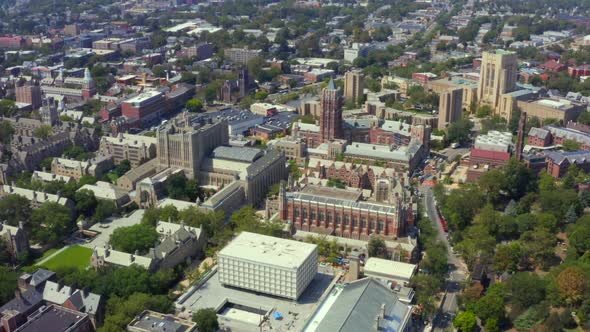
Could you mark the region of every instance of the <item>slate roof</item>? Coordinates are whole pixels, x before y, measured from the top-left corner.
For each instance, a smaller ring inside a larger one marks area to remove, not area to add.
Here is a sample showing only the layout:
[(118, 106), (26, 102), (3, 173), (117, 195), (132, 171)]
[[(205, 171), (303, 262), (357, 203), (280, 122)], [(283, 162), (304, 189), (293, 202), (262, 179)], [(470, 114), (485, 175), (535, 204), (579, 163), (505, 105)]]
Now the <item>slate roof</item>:
[(566, 160), (571, 164), (575, 163), (578, 164), (590, 162), (590, 151), (574, 151), (572, 152), (551, 152), (547, 154), (547, 158), (552, 160), (555, 164), (562, 164)]
[(252, 163), (263, 154), (263, 151), (257, 148), (239, 147), (219, 146), (213, 150), (211, 158), (217, 158), (231, 160), (246, 162)]
[(550, 132), (547, 130), (543, 128), (540, 128), (532, 127), (529, 132), (528, 136), (532, 136), (544, 139), (547, 137)]
[(383, 304), (385, 311), (384, 319), (379, 320), (379, 330), (395, 332), (403, 331), (410, 317), (412, 307), (399, 301), (398, 296), (385, 286), (379, 282), (371, 278), (365, 278), (346, 285), (328, 312), (317, 327), (316, 332), (359, 331), (376, 331), (376, 319), (380, 312)]
[(4, 311), (11, 310), (16, 311), (20, 313), (25, 313), (42, 302), (43, 298), (41, 293), (33, 289), (29, 289), (28, 291), (22, 292), (20, 298), (16, 297), (0, 307), (0, 317)]

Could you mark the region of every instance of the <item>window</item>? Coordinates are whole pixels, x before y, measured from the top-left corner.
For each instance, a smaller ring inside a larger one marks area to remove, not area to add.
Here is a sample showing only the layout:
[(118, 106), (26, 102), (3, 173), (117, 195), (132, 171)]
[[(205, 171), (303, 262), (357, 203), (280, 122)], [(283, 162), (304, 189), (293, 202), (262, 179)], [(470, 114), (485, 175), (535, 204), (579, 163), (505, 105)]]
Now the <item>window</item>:
[(348, 226), (349, 224), (349, 217), (346, 213), (343, 217), (345, 218), (343, 218), (344, 222), (344, 226)]
[(305, 219), (307, 218), (307, 210), (308, 209), (304, 208), (302, 210), (302, 218)]
[(366, 218), (362, 217), (360, 223), (360, 228), (366, 228)]
[(326, 216), (326, 220), (329, 224), (330, 223), (332, 218), (331, 217), (331, 212), (329, 211), (328, 210)]
[(300, 212), (298, 207), (295, 207), (294, 210), (294, 218), (299, 218)]
[(352, 219), (352, 225), (353, 229), (355, 227), (357, 227), (357, 218), (353, 216)]
[(315, 220), (316, 215), (316, 211), (311, 209), (310, 210), (310, 220)]
[(340, 221), (340, 216), (339, 214), (335, 214), (335, 219), (334, 224), (335, 222), (335, 227), (339, 227)]
[(323, 210), (322, 210), (318, 211), (319, 222), (320, 221), (324, 221), (324, 214)]
[(383, 220), (379, 220), (378, 223), (378, 231), (381, 232), (383, 231), (384, 227), (384, 222)]
[(369, 225), (370, 230), (374, 230), (375, 228), (375, 220), (371, 219)]

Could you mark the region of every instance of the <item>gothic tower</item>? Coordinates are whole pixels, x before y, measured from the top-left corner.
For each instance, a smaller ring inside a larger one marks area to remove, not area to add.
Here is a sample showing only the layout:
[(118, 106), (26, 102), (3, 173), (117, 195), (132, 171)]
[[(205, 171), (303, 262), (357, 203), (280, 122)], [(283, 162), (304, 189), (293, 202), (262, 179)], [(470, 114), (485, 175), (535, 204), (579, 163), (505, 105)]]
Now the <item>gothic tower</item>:
[(331, 78), (328, 86), (322, 90), (320, 102), (321, 111), (320, 120), (320, 126), (321, 142), (328, 142), (334, 139), (341, 138), (343, 137), (342, 132), (342, 93), (340, 89), (336, 88), (332, 79)]

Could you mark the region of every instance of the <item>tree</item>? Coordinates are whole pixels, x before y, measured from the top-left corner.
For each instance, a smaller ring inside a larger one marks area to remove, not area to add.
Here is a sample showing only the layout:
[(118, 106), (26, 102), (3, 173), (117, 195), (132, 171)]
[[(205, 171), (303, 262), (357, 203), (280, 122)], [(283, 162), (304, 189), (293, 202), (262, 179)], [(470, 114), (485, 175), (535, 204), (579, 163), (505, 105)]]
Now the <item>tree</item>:
[(199, 331), (206, 332), (216, 332), (219, 328), (219, 324), (217, 318), (217, 314), (213, 308), (202, 308), (197, 311), (193, 316), (193, 321), (197, 323)]
[(255, 99), (258, 100), (262, 100), (266, 99), (269, 93), (265, 91), (257, 91), (254, 96)]
[(188, 100), (185, 105), (185, 108), (189, 110), (189, 112), (194, 112), (192, 113), (201, 112), (203, 109), (203, 103), (201, 99), (195, 98), (191, 98), (193, 99)]
[(507, 284), (507, 289), (510, 295), (510, 301), (520, 309), (525, 309), (537, 304), (545, 299), (546, 282), (534, 273), (524, 272), (513, 274)]
[(129, 253), (134, 253), (137, 251), (140, 253), (144, 253), (148, 251), (148, 249), (153, 247), (159, 237), (159, 236), (155, 228), (141, 224), (131, 226), (118, 228), (113, 231), (110, 238), (110, 243), (115, 249)]
[(155, 295), (143, 293), (134, 293), (126, 299), (118, 296), (115, 296), (109, 299), (106, 306), (106, 315), (104, 324), (98, 331), (124, 331), (127, 325), (139, 314), (146, 309), (164, 313), (169, 313), (172, 309), (172, 303), (165, 295)]
[(556, 281), (559, 292), (562, 298), (567, 304), (571, 305), (579, 303), (584, 297), (587, 290), (588, 282), (581, 268), (577, 267), (568, 267), (558, 274)]
[(485, 296), (482, 297), (473, 307), (475, 314), (481, 319), (485, 321), (492, 319), (496, 319), (501, 322), (505, 315), (504, 290), (504, 285), (500, 284), (493, 284), (488, 290)]
[(92, 216), (97, 205), (97, 201), (93, 192), (87, 189), (83, 189), (76, 192), (74, 196), (74, 200), (76, 201), (76, 209), (78, 213), (82, 214), (87, 217)]
[(18, 109), (14, 101), (6, 99), (2, 99), (4, 100), (0, 100), (0, 116), (7, 117), (11, 117), (17, 113)]
[(42, 125), (34, 130), (33, 135), (38, 138), (43, 139), (47, 139), (52, 133), (52, 127), (48, 125)]
[(95, 211), (93, 218), (94, 222), (101, 222), (105, 219), (111, 217), (116, 210), (116, 206), (115, 205), (112, 201), (108, 200), (99, 200), (96, 206)]
[(0, 143), (5, 144), (9, 144), (11, 140), (12, 136), (15, 132), (15, 131), (10, 122), (6, 121), (0, 121)]
[(158, 208), (153, 207), (145, 210), (141, 221), (142, 224), (150, 226), (155, 227), (160, 219), (160, 209)]
[(496, 251), (493, 258), (493, 264), (494, 268), (497, 273), (508, 272), (512, 272), (516, 271), (521, 255), (521, 250), (519, 242), (512, 242), (507, 244), (501, 244), (497, 246)]
[(120, 163), (115, 169), (114, 171), (117, 176), (120, 177), (122, 176), (130, 170), (131, 170), (131, 164), (129, 160), (125, 159), (120, 162)]
[(23, 196), (12, 194), (4, 197), (0, 202), (0, 220), (5, 221), (10, 225), (17, 226), (20, 221), (27, 222), (30, 218), (32, 214), (32, 210), (30, 206), (30, 201)]
[(54, 244), (64, 237), (69, 235), (74, 225), (69, 210), (64, 206), (54, 202), (44, 202), (38, 209), (34, 210), (31, 218), (32, 228), (32, 237), (33, 239), (42, 243), (49, 243)]
[(585, 253), (590, 251), (590, 216), (585, 216), (577, 220), (576, 224), (571, 227), (568, 232), (568, 237), (570, 244), (570, 246), (574, 248), (577, 254), (581, 256)]
[(449, 142), (455, 142), (463, 144), (469, 141), (470, 132), (473, 127), (473, 123), (467, 119), (464, 118), (457, 121), (458, 122), (451, 123), (447, 129), (447, 137), (446, 137)]
[(483, 118), (489, 116), (491, 113), (492, 115), (492, 108), (488, 105), (484, 105), (486, 104), (479, 106), (476, 111), (476, 117), (481, 118)]
[(381, 238), (377, 236), (372, 236), (368, 244), (368, 252), (370, 257), (385, 257), (387, 253), (387, 249), (385, 243), (385, 241)]
[(170, 204), (160, 208), (160, 212), (159, 219), (168, 222), (178, 222), (179, 218), (179, 212), (175, 206)]
[(17, 274), (8, 267), (0, 266), (0, 305), (3, 305), (14, 297), (14, 292), (17, 287)]
[(453, 321), (453, 326), (459, 330), (463, 332), (469, 332), (474, 331), (475, 327), (477, 323), (475, 314), (473, 312), (469, 311), (463, 311), (459, 313), (458, 313), (454, 320)]
[(567, 139), (562, 143), (562, 145), (565, 151), (577, 151), (581, 149), (581, 146), (579, 142), (573, 140)]

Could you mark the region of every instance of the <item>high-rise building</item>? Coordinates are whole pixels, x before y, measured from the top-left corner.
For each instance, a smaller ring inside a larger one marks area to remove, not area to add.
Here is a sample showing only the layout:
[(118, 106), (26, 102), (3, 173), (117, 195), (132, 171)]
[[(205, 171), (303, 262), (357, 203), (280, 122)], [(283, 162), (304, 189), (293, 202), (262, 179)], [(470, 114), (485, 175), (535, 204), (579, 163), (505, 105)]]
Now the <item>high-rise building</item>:
[(449, 125), (454, 122), (460, 119), (462, 114), (463, 90), (462, 88), (456, 88), (454, 89), (450, 89), (441, 93), (439, 97), (439, 110), (438, 129), (445, 129)]
[(364, 82), (364, 76), (360, 70), (353, 70), (355, 71), (350, 71), (345, 74), (344, 79), (344, 99), (353, 103), (357, 103), (361, 100), (363, 96)]
[(226, 120), (193, 123), (189, 117), (185, 115), (182, 119), (177, 119), (165, 126), (160, 128), (157, 132), (157, 149), (158, 169), (162, 170), (167, 168), (182, 169), (188, 178), (193, 178), (197, 175), (202, 163), (203, 159), (211, 153), (217, 146), (229, 144), (228, 125)]
[(327, 87), (322, 90), (320, 102), (321, 115), (320, 116), (320, 131), (322, 142), (327, 142), (334, 139), (342, 138), (342, 93), (340, 89), (335, 87), (334, 81), (331, 79)]
[(489, 105), (496, 109), (500, 103), (500, 96), (514, 90), (516, 86), (517, 76), (517, 53), (503, 50), (497, 50), (492, 52), (483, 52), (482, 59), (480, 77), (478, 88), (478, 102)]
[(31, 84), (25, 84), (21, 86), (17, 86), (15, 90), (16, 98), (16, 102), (31, 104), (34, 110), (38, 109), (42, 104), (42, 94), (41, 89), (39, 85), (31, 82)]

